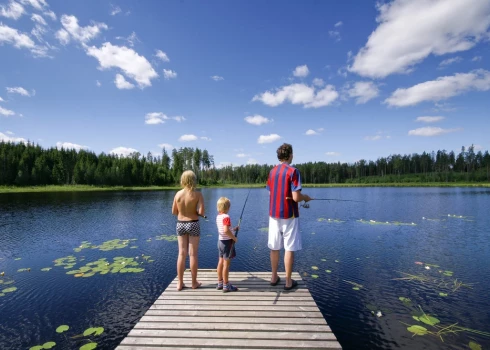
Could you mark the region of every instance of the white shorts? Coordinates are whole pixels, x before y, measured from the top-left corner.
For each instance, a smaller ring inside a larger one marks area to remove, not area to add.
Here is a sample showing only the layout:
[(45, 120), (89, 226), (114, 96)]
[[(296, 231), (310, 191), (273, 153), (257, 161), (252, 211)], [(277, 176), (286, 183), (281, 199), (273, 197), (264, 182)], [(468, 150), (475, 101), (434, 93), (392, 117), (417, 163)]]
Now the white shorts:
[(269, 224), (268, 245), (269, 249), (274, 250), (279, 250), (283, 248), (287, 251), (297, 251), (302, 249), (302, 243), (301, 236), (299, 228), (299, 218), (279, 219), (269, 217)]

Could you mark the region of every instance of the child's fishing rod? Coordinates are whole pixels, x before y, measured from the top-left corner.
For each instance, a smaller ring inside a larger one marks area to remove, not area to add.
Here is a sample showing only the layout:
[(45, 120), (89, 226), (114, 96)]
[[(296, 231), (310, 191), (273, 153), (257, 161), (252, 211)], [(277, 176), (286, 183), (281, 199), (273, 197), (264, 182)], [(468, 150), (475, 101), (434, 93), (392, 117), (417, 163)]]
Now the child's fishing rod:
[[(244, 203), (238, 223), (237, 227), (239, 228), (241, 223), (242, 218), (246, 204), (250, 193), (251, 189), (249, 189), (246, 199)], [(236, 233), (236, 237), (238, 234), (238, 230)]]

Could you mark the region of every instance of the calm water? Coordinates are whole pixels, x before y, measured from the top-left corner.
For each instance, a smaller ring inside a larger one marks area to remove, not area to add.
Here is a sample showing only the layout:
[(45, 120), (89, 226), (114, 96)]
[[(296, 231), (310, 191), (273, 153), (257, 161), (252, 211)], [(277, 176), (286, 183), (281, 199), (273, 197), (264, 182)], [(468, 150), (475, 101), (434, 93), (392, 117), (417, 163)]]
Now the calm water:
[[(457, 325), (490, 333), (490, 189), (388, 188), (344, 188), (340, 189), (305, 189), (310, 196), (359, 200), (367, 203), (312, 201), (310, 209), (301, 209), (303, 249), (298, 255), (295, 270), (302, 274), (324, 316), (345, 349), (467, 349), (471, 340), (489, 349), (490, 338), (467, 332), (445, 335), (444, 342), (434, 335), (413, 336), (406, 328), (417, 323), (434, 332), (438, 329), (413, 320), (419, 305), (426, 313), (440, 319), (440, 325)], [(174, 235), (175, 218), (170, 213), (174, 192), (163, 192), (26, 194), (0, 195), (0, 272), (5, 271), (0, 290), (13, 287), (18, 289), (0, 297), (0, 349), (24, 349), (50, 341), (57, 342), (56, 349), (75, 349), (88, 342), (87, 338), (70, 338), (90, 327), (105, 327), (102, 335), (90, 338), (103, 349), (114, 349), (176, 275), (177, 242), (156, 239), (157, 235)], [(267, 245), (268, 193), (263, 189), (253, 189), (243, 216), (237, 258), (231, 266), (234, 271), (266, 271), (270, 269)], [(220, 196), (230, 197), (232, 222), (236, 224), (248, 189), (204, 189), (209, 221), (202, 221), (202, 235), (199, 258), (201, 268), (215, 268), (217, 260), (215, 223), (215, 203)], [(76, 278), (61, 266), (54, 266), (53, 260), (71, 255), (77, 258), (74, 269), (104, 257), (112, 263), (114, 257), (138, 257), (144, 272), (97, 275), (88, 278)], [(134, 239), (125, 248), (107, 251), (95, 249), (72, 250), (86, 241), (98, 246), (111, 239)], [(424, 282), (393, 279), (407, 276), (401, 272), (425, 278)], [(71, 330), (57, 335), (56, 327), (69, 324)], [(453, 292), (455, 280), (473, 288), (462, 286)], [(403, 304), (398, 297), (411, 298), (411, 305)], [(23, 268), (31, 268), (30, 272), (16, 272)], [(358, 291), (351, 282), (363, 285)], [(452, 276), (442, 275), (446, 271), (452, 272)], [(50, 272), (40, 270), (52, 266)], [(379, 310), (383, 316), (379, 318), (375, 315)], [(141, 254), (151, 257), (143, 260)]]

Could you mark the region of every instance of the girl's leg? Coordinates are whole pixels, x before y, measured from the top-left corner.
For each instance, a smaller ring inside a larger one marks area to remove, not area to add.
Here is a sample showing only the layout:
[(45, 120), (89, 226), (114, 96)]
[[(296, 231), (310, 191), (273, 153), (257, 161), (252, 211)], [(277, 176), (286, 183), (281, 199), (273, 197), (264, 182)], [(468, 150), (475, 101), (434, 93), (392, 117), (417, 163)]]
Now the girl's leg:
[(200, 287), (201, 283), (197, 281), (198, 265), (198, 252), (200, 237), (198, 236), (189, 236), (189, 248), (190, 262), (190, 266), (192, 278), (192, 288), (195, 289)]
[(217, 268), (218, 282), (218, 284), (217, 289), (220, 290), (223, 288), (223, 258), (221, 257), (220, 256)]
[(230, 261), (231, 263), (230, 259), (223, 259), (223, 278), (224, 284), (228, 284), (229, 280), (229, 275)]
[(178, 291), (182, 290), (183, 287), (184, 289), (184, 283), (183, 279), (184, 275), (186, 258), (188, 254), (189, 236), (188, 234), (182, 236), (178, 236), (178, 240), (179, 252), (178, 256), (177, 265), (178, 282), (177, 289)]

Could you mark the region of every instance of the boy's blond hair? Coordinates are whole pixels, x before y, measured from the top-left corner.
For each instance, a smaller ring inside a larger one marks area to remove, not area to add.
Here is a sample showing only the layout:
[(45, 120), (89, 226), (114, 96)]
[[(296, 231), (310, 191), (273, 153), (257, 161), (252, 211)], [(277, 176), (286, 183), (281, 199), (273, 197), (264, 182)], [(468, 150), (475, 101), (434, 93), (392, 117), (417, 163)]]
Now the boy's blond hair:
[(196, 187), (196, 177), (195, 173), (191, 170), (187, 170), (182, 173), (181, 178), (181, 186), (186, 189), (190, 191), (194, 190)]
[(220, 197), (217, 202), (217, 208), (218, 212), (222, 213), (226, 211), (226, 210), (230, 208), (231, 204), (230, 200), (226, 197)]

